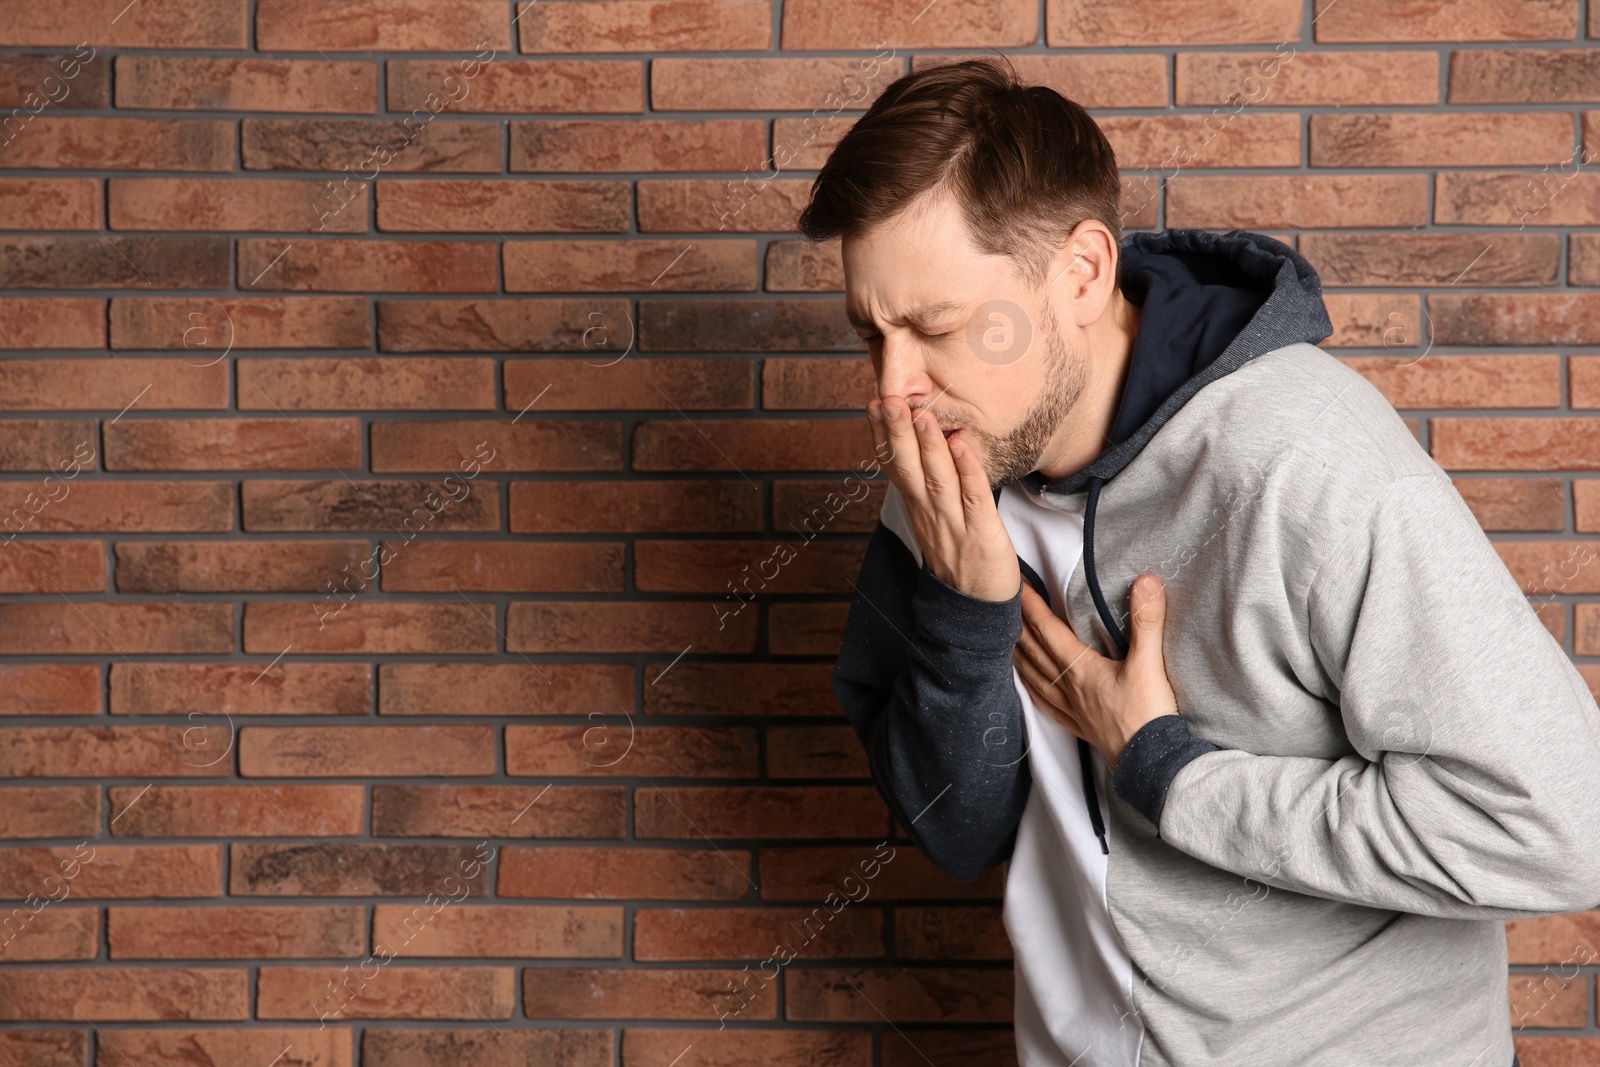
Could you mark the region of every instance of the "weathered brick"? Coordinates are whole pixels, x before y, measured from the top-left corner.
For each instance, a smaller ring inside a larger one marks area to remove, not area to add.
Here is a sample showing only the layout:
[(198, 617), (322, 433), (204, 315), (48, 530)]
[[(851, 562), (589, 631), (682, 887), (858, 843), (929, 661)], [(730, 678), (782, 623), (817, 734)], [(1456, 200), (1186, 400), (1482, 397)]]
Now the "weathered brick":
[(810, 179), (766, 179), (759, 174), (764, 169), (757, 164), (757, 170), (737, 179), (670, 179), (642, 180), (637, 183), (638, 232), (796, 232), (799, 213), (809, 201)]
[(704, 481), (672, 480), (668, 481), (550, 480), (511, 483), (510, 528), (514, 533), (568, 533), (622, 531), (645, 533), (711, 531), (750, 531), (760, 529), (761, 488), (736, 477), (731, 480)]
[[(245, 181), (226, 178), (111, 178), (108, 182), (110, 225), (115, 230), (176, 230), (316, 232), (321, 214), (326, 212), (327, 182), (310, 179), (269, 179)], [(364, 232), (367, 224), (367, 184), (357, 182), (356, 200), (344, 211), (328, 215), (324, 229), (339, 232)]]
[(1421, 226), (1429, 220), (1429, 196), (1427, 175), (1390, 175), (1342, 174), (1330, 175), (1225, 177), (1219, 176), (1180, 175), (1167, 182), (1167, 225), (1219, 229), (1242, 228), (1356, 228)]
[(495, 367), (489, 359), (419, 357), (415, 358), (242, 359), (235, 362), (239, 383), (238, 406), (241, 410), (492, 410), (495, 406)]
[(256, 1014), (262, 1019), (470, 1019), (474, 1021), (511, 1018), (514, 1010), (514, 967), (440, 967), (388, 965), (371, 977), (347, 967), (264, 967), (259, 971)]
[(730, 968), (571, 968), (527, 968), (523, 974), (523, 1007), (528, 1016), (577, 1019), (596, 1018), (680, 1019), (695, 1020), (718, 1017), (718, 1008), (727, 1013), (731, 1005), (741, 1005), (740, 1020), (775, 1020), (778, 997), (776, 987), (763, 983), (752, 989), (749, 999), (726, 992), (747, 975)]
[(1507, 568), (1528, 595), (1547, 599), (1559, 594), (1592, 594), (1600, 591), (1600, 544), (1595, 540), (1554, 541), (1546, 539), (1532, 540), (1503, 540), (1494, 541), (1494, 546)]
[(229, 894), (233, 896), (424, 896), (431, 893), (450, 898), (486, 895), (488, 870), (478, 849), (470, 845), (323, 843), (235, 843), (230, 846)]
[(362, 1037), (362, 1063), (368, 1067), (449, 1067), (469, 1063), (477, 1067), (525, 1067), (529, 1064), (558, 1064), (576, 1067), (604, 1067), (614, 1061), (613, 1040), (610, 1030), (565, 1028), (488, 1030), (481, 1027), (472, 1029), (417, 1029), (365, 1028)]
[[(373, 113), (377, 108), (377, 63), (347, 60), (335, 63), (324, 59), (286, 59), (132, 55), (116, 56), (116, 105), (121, 108), (222, 110), (239, 111)], [(290, 50), (305, 50), (303, 44)]]
[(1560, 407), (1561, 400), (1559, 355), (1430, 355), (1422, 357), (1344, 357), (1344, 362), (1372, 382), (1396, 408)]
[(772, 509), (772, 528), (781, 532), (795, 532), (805, 537), (806, 532), (871, 533), (876, 526), (888, 484), (886, 477), (865, 481), (853, 475), (847, 479), (838, 481), (778, 481), (773, 484)]
[[(346, 172), (345, 184), (370, 180), (369, 170), (375, 168), (392, 173), (424, 171), (445, 172), (500, 171), (504, 162), (498, 125), (484, 122), (412, 118), (411, 125), (404, 125), (408, 116), (391, 121), (372, 119), (244, 119), (241, 123), (241, 154), (246, 170), (306, 170)], [(330, 196), (330, 209), (338, 202)]]
[(511, 46), (510, 23), (504, 5), (491, 0), (348, 0), (332, 5), (313, 0), (274, 0), (256, 10), (256, 46), (265, 51), (303, 51), (313, 48), (319, 51), (452, 51), (480, 53), (485, 60)]
[(1481, 113), (1394, 113), (1372, 114), (1316, 114), (1310, 117), (1310, 161), (1313, 166), (1433, 166), (1554, 164), (1572, 157), (1575, 147), (1571, 116), (1563, 112)]
[(52, 542), (30, 541), (13, 548), (0, 559), (0, 594), (38, 594), (99, 593), (107, 591), (108, 583), (103, 544), (84, 541), (66, 541)]
[(724, 170), (736, 171), (756, 165), (767, 156), (765, 123), (758, 120), (717, 119), (691, 122), (650, 118), (626, 123), (627, 137), (618, 136), (621, 125), (615, 121), (552, 119), (511, 123), (510, 170), (519, 171), (554, 172)]
[(517, 113), (638, 113), (644, 110), (644, 68), (639, 60), (613, 61), (542, 59), (497, 59), (485, 65), (472, 66), (473, 61), (392, 60), (387, 64), (388, 109), (404, 113), (419, 108), (466, 113), (512, 112)]
[(635, 799), (635, 835), (642, 838), (775, 838), (877, 837), (889, 832), (891, 817), (873, 785), (855, 787), (733, 788), (689, 787), (639, 790)]
[(1577, 30), (1577, 4), (1571, 0), (1452, 0), (1418, 5), (1397, 5), (1386, 0), (1315, 0), (1314, 37), (1319, 42), (1447, 41), (1570, 40)]
[(374, 951), (385, 950), (398, 957), (545, 958), (587, 958), (620, 957), (623, 943), (623, 908), (599, 906), (476, 905), (446, 908), (433, 915), (430, 907), (402, 904), (375, 906), (372, 921)]
[(1427, 337), (1422, 328), (1420, 298), (1414, 295), (1370, 293), (1331, 293), (1325, 295), (1325, 302), (1334, 332), (1323, 344), (1330, 348), (1347, 347), (1379, 347), (1393, 350), (1392, 358), (1397, 361), (1408, 361), (1416, 354), (1408, 350), (1426, 346)]
[(201, 735), (178, 726), (145, 725), (106, 727), (78, 726), (0, 728), (0, 777), (97, 777), (142, 775), (170, 777), (218, 776), (232, 774), (231, 760), (214, 761), (215, 752), (203, 746)]
[(16, 136), (0, 155), (0, 167), (128, 170), (226, 171), (233, 169), (235, 154), (234, 124), (231, 120), (110, 117), (59, 117), (47, 113), (28, 121), (24, 136)]
[[(768, 1030), (747, 1028), (705, 1029), (653, 1029), (630, 1026), (623, 1031), (622, 1045), (625, 1064), (667, 1062), (684, 1050), (684, 1042), (692, 1038), (693, 1060), (685, 1058), (684, 1067), (725, 1067), (747, 1063), (803, 1063), (817, 1067), (862, 1067), (873, 1062), (872, 1036), (865, 1031), (853, 1032), (788, 1029)], [(950, 1057), (947, 1062), (1004, 1064), (1015, 1060), (1014, 1052), (1011, 1060), (980, 1061), (971, 1057)], [(917, 1049), (935, 1048), (926, 1035), (917, 1035)], [(773, 946), (769, 945), (758, 956), (771, 953)], [(902, 1067), (885, 1059), (886, 1067)]]
[(161, 470), (323, 470), (360, 465), (360, 424), (351, 418), (272, 418), (252, 419), (128, 419), (107, 423), (103, 430), (107, 471)]
[(389, 591), (466, 592), (623, 592), (625, 547), (622, 542), (542, 543), (473, 541), (466, 543), (420, 543), (407, 549), (406, 542), (384, 542), (384, 547), (395, 557), (382, 567), (384, 589)]
[(103, 348), (106, 343), (106, 300), (99, 298), (62, 297), (0, 297), (0, 349), (84, 349)]
[(999, 908), (947, 907), (903, 907), (895, 910), (895, 943), (901, 959), (1012, 959), (1014, 955)]
[(242, 295), (212, 298), (112, 298), (110, 317), (111, 347), (117, 349), (187, 349), (195, 355), (193, 362), (210, 362), (228, 350), (270, 348), (368, 348), (373, 343), (367, 301), (360, 297), (279, 297)]
[[(364, 824), (364, 802), (362, 786), (345, 784), (305, 785), (252, 784), (247, 786), (110, 786), (111, 832), (118, 837), (168, 837), (343, 836), (360, 835)], [(232, 727), (221, 715), (212, 715), (209, 721), (189, 719), (191, 736), (216, 742), (195, 750), (191, 758), (198, 763), (214, 759), (233, 745)]]
[(1527, 965), (1548, 964), (1564, 964), (1568, 966), (1590, 953), (1600, 959), (1600, 911), (1590, 910), (1570, 914), (1508, 921), (1506, 927), (1508, 959), (1510, 963)]
[(1174, 171), (1178, 168), (1233, 167), (1298, 167), (1302, 158), (1300, 116), (1291, 114), (1226, 114), (1221, 115), (1109, 116), (1097, 120), (1112, 146), (1120, 166), (1125, 169), (1152, 168)]
[(625, 776), (754, 777), (758, 772), (757, 736), (754, 729), (637, 726), (630, 721), (626, 724), (561, 726), (513, 725), (505, 727), (506, 773), (515, 776)]
[(763, 901), (790, 900), (811, 905), (831, 892), (840, 893), (842, 879), (853, 874), (857, 879), (877, 867), (878, 873), (872, 882), (874, 895), (878, 900), (918, 899), (991, 899), (1001, 894), (1006, 873), (998, 866), (972, 882), (959, 882), (942, 872), (918, 850), (903, 843), (884, 855), (876, 846), (853, 846), (810, 848), (763, 848), (760, 867)]
[(0, 1064), (4, 1067), (81, 1067), (88, 1055), (88, 1038), (90, 1031), (81, 1029), (19, 1029), (0, 1031)]
[(635, 544), (635, 587), (644, 592), (702, 592), (719, 594), (718, 611), (734, 609), (755, 595), (831, 592), (844, 594), (852, 589), (852, 576), (860, 572), (866, 545), (856, 542), (812, 541), (822, 529), (794, 531), (784, 530), (782, 539), (761, 541), (698, 541), (692, 540), (640, 541)]
[(1010, 971), (991, 968), (944, 967), (935, 968), (885, 967), (869, 969), (810, 968), (791, 971), (787, 980), (785, 1012), (789, 1019), (837, 1022), (866, 1022), (870, 1019), (925, 1022), (942, 1022), (958, 1019), (964, 1022), (1004, 1022), (1011, 1014), (1013, 976)]
[(564, 241), (506, 242), (502, 257), (507, 292), (571, 291), (576, 288), (594, 291), (623, 290), (690, 291), (754, 291), (757, 287), (756, 242), (740, 239), (696, 243), (634, 239), (626, 241)]
[[(0, 422), (0, 470), (15, 471), (47, 471), (58, 476), (72, 473), (75, 466), (80, 471), (93, 463), (95, 430), (93, 421), (76, 419), (17, 419)], [(14, 523), (21, 520), (19, 516), (12, 516)], [(15, 524), (7, 531), (19, 529)]]
[(1484, 470), (1600, 470), (1600, 420), (1570, 417), (1494, 417), (1433, 418), (1430, 429), (1431, 453), (1436, 462), (1447, 469)]
[(367, 949), (364, 909), (358, 906), (323, 905), (319, 906), (234, 907), (193, 908), (111, 907), (107, 909), (108, 939), (111, 959), (208, 959), (358, 957)]
[[(8, 908), (0, 908), (0, 923), (5, 931), (5, 937), (0, 940), (0, 962), (7, 964), (44, 961), (93, 960), (98, 953), (100, 936), (100, 913), (97, 907), (47, 907), (62, 891), (60, 882), (51, 882), (49, 889), (39, 891), (33, 899)], [(0, 1050), (0, 1064), (6, 1064), (4, 1052)]]
[(85, 654), (107, 656), (141, 653), (174, 653), (187, 655), (232, 652), (233, 609), (230, 603), (127, 602), (56, 604), (50, 603), (0, 604), (0, 654)]
[(885, 953), (883, 909), (867, 906), (851, 908), (834, 914), (820, 904), (815, 908), (640, 908), (634, 914), (634, 958), (641, 960), (715, 960), (731, 958), (761, 959), (772, 954), (775, 946), (784, 946), (801, 958), (872, 957)]
[(750, 663), (732, 664), (681, 662), (662, 673), (667, 664), (663, 662), (646, 668), (646, 677), (651, 680), (645, 691), (646, 711), (652, 714), (682, 714), (686, 715), (751, 714), (757, 709), (766, 716), (803, 715), (807, 716), (843, 714), (830, 687), (829, 665)]
[(32, 968), (0, 973), (0, 1019), (83, 1021), (229, 1020), (249, 1018), (249, 973), (244, 967), (158, 968), (84, 966), (69, 968)]
[(1112, 0), (1048, 0), (1046, 43), (1051, 47), (1085, 47), (1102, 48), (1120, 46), (1273, 43), (1300, 40), (1303, 6), (1290, 0), (1224, 0), (1220, 3), (1203, 0), (1178, 0), (1155, 7), (1122, 4)]
[(338, 292), (486, 292), (498, 290), (498, 246), (490, 242), (331, 240), (285, 242), (279, 238), (264, 239), (244, 238), (239, 241), (239, 284), (250, 289)]
[(83, 43), (78, 49), (71, 53), (33, 55), (11, 54), (0, 67), (0, 109), (27, 108), (31, 113), (47, 107), (61, 111), (111, 107), (110, 64)]
[(766, 774), (771, 778), (866, 778), (871, 775), (866, 752), (851, 726), (808, 726), (782, 727), (774, 726), (767, 729)]
[(780, 655), (835, 655), (841, 644), (847, 605), (826, 603), (778, 603), (768, 606), (768, 651)]
[(362, 480), (348, 479), (283, 481), (250, 479), (241, 485), (245, 527), (252, 531), (320, 531), (369, 530), (381, 532), (426, 528), (437, 531), (488, 530), (500, 529), (498, 498), (490, 486), (470, 486), (464, 495), (452, 485), (414, 480)]
[(1458, 50), (1452, 53), (1449, 68), (1449, 103), (1456, 104), (1568, 102), (1600, 100), (1600, 56), (1591, 50), (1581, 49), (1482, 49)]
[(1550, 286), (1556, 283), (1560, 258), (1560, 238), (1553, 234), (1467, 234), (1395, 233), (1378, 236), (1366, 233), (1308, 233), (1300, 235), (1300, 250), (1317, 269), (1325, 286), (1508, 286), (1515, 285)]
[[(773, 47), (770, 6), (763, 0), (566, 0), (525, 0), (517, 5), (520, 51), (527, 53), (608, 52), (649, 52), (765, 50)], [(797, 47), (785, 34), (784, 47)]]
[(72, 892), (86, 899), (189, 898), (221, 895), (221, 847), (217, 845), (154, 845), (133, 847), (83, 844), (79, 846), (17, 847), (0, 850), (0, 896), (15, 899), (50, 892), (54, 883), (47, 884), (45, 879), (69, 880)]
[[(373, 786), (373, 835), (392, 836), (531, 838), (624, 838), (627, 832), (627, 794), (621, 786), (407, 786), (382, 784)], [(594, 725), (596, 738), (614, 734), (620, 742), (626, 737), (627, 726)]]
[(388, 231), (515, 233), (546, 232), (622, 232), (628, 228), (632, 213), (632, 188), (627, 181), (469, 180), (379, 180), (377, 218), (378, 229)]
[(82, 42), (128, 48), (197, 48), (238, 49), (246, 47), (246, 10), (235, 0), (144, 0), (130, 9), (125, 6), (126, 0), (81, 0), (69, 9), (17, 0), (0, 0), (0, 45), (64, 45)]
[(1565, 977), (1547, 970), (1544, 974), (1512, 974), (1508, 976), (1508, 992), (1512, 1024), (1518, 1032), (1537, 1027), (1581, 1027), (1588, 1023), (1589, 983), (1581, 976)]
[(865, 419), (789, 420), (756, 419), (738, 420), (697, 419), (693, 425), (685, 421), (642, 421), (634, 431), (634, 468), (640, 470), (733, 470), (745, 473), (754, 470), (846, 470), (868, 461), (871, 454), (870, 429)]
[[(899, 66), (845, 58), (804, 57), (786, 58), (740, 58), (740, 76), (731, 76), (724, 58), (658, 58), (651, 63), (651, 101), (653, 109), (672, 111), (719, 110), (787, 111), (848, 108), (865, 111), (885, 86), (901, 74)], [(698, 170), (738, 169), (707, 165), (692, 167)], [(759, 160), (746, 157), (739, 166), (754, 164)]]
[[(1166, 105), (1169, 79), (1165, 57), (1147, 53), (1090, 54), (1052, 53), (1014, 53), (1007, 56), (1023, 83), (1047, 85), (1081, 106), (1088, 108), (1160, 108)], [(914, 71), (972, 58), (981, 58), (985, 53), (978, 52), (966, 55), (914, 55), (910, 68)], [(901, 71), (896, 66), (892, 73), (897, 76)]]
[(27, 220), (30, 228), (56, 230), (92, 230), (104, 226), (104, 214), (101, 208), (100, 180), (91, 178), (36, 178), (0, 176), (0, 219)]
[[(112, 358), (64, 360), (46, 359), (0, 359), (0, 410), (23, 411), (122, 408), (135, 396), (143, 410), (215, 408), (227, 407), (227, 372), (221, 363), (200, 367), (178, 358)], [(52, 503), (63, 505), (70, 496)]]
[(1554, 168), (1546, 167), (1539, 171), (1499, 172), (1440, 172), (1434, 221), (1447, 224), (1535, 226), (1600, 225), (1600, 175), (1565, 166)]
[(675, 654), (690, 646), (702, 652), (753, 652), (756, 633), (755, 612), (745, 612), (719, 628), (715, 605), (704, 601), (692, 602), (653, 601), (630, 603), (602, 601), (576, 602), (512, 602), (507, 611), (507, 650), (511, 652), (653, 652)]
[[(114, 1062), (120, 1067), (174, 1067), (178, 1065), (268, 1064), (292, 1045), (293, 1067), (352, 1067), (352, 1036), (350, 1028), (336, 1026), (283, 1028), (253, 1024), (248, 1028), (194, 1028), (126, 1029), (102, 1028), (102, 1047), (115, 1046)], [(107, 1060), (98, 1067), (111, 1067), (112, 1060)]]
[(865, 346), (845, 317), (843, 301), (792, 299), (731, 300), (640, 300), (639, 333), (641, 351), (844, 351), (865, 354)]
[(248, 777), (393, 777), (426, 774), (494, 774), (494, 726), (473, 724), (457, 726), (245, 726), (238, 737), (238, 773)]
[(586, 901), (732, 901), (750, 893), (750, 852), (742, 848), (618, 848), (509, 846), (502, 848), (494, 894), (504, 897), (553, 897)]
[(0, 286), (15, 289), (42, 288), (115, 288), (210, 289), (227, 287), (229, 276), (229, 239), (225, 237), (116, 236), (82, 236), (14, 237), (0, 239)]
[(1600, 343), (1600, 293), (1556, 292), (1552, 293), (1445, 293), (1430, 295), (1429, 306), (1436, 342), (1450, 345), (1587, 344)]
[(101, 677), (98, 665), (85, 663), (8, 664), (0, 664), (0, 715), (68, 715), (97, 714), (101, 712)]
[[(1566, 505), (1562, 482), (1546, 477), (1530, 478), (1465, 477), (1453, 479), (1454, 486), (1485, 530), (1531, 530), (1558, 531), (1564, 528)], [(1579, 530), (1585, 530), (1580, 510)]]
[(773, 240), (768, 243), (765, 267), (766, 291), (844, 291), (845, 283), (840, 240), (834, 239), (822, 244), (805, 240)]
[(94, 786), (10, 786), (0, 791), (0, 839), (97, 836), (100, 825), (100, 805), (98, 788)]
[(1320, 53), (1281, 48), (1267, 52), (1176, 53), (1175, 103), (1181, 106), (1228, 105), (1230, 109), (1241, 107), (1408, 105), (1439, 103), (1439, 58), (1437, 53), (1417, 51), (1367, 52), (1340, 51)]
[(857, 357), (832, 359), (815, 358), (769, 359), (763, 361), (762, 407), (769, 410), (848, 410), (864, 412), (866, 403), (877, 396), (876, 383), (872, 367), (868, 359)]
[(783, 6), (782, 46), (786, 49), (836, 49), (890, 46), (895, 47), (1015, 47), (1035, 43), (1039, 33), (1037, 6), (1022, 0), (991, 0), (960, 5), (930, 5), (911, 18), (886, 6), (865, 6), (842, 9), (824, 0), (795, 0)]
[(257, 541), (153, 541), (119, 542), (115, 547), (118, 592), (159, 593), (279, 592), (318, 592), (344, 569), (358, 566), (370, 553), (365, 541)]
[(541, 410), (606, 410), (629, 409), (655, 410), (734, 409), (751, 407), (755, 399), (753, 364), (743, 359), (680, 359), (637, 357), (611, 363), (597, 359), (547, 359), (509, 360), (505, 365), (506, 408), (519, 411), (536, 402)]
[(332, 608), (306, 601), (251, 601), (246, 605), (244, 619), (244, 651), (279, 654), (291, 644), (303, 654), (320, 653), (403, 653), (484, 654), (496, 651), (497, 642), (492, 617), (486, 618), (474, 605), (443, 603), (355, 602)]
[[(613, 421), (528, 420), (517, 421), (475, 422), (380, 422), (371, 427), (371, 469), (375, 472), (406, 472), (454, 469), (472, 456), (491, 455), (483, 464), (498, 472), (545, 470), (615, 470), (621, 467), (621, 426)], [(468, 445), (474, 442), (478, 451), (469, 453)]]
[(535, 664), (524, 662), (480, 663), (395, 663), (380, 664), (379, 713), (387, 715), (550, 715), (616, 711), (619, 706), (632, 704), (633, 671), (623, 664)]
[(589, 351), (598, 363), (612, 358), (613, 340), (631, 336), (628, 301), (602, 298), (583, 300), (553, 298), (522, 298), (493, 300), (378, 301), (379, 348), (386, 351)]
[(1571, 286), (1600, 287), (1600, 235), (1588, 234), (1573, 234), (1569, 239), (1569, 252), (1568, 281)]
[(267, 715), (366, 714), (372, 699), (371, 666), (357, 663), (278, 663), (270, 666), (251, 664), (157, 662), (137, 664), (112, 663), (109, 691), (112, 714), (169, 715), (187, 714), (193, 708), (218, 709), (234, 715)]

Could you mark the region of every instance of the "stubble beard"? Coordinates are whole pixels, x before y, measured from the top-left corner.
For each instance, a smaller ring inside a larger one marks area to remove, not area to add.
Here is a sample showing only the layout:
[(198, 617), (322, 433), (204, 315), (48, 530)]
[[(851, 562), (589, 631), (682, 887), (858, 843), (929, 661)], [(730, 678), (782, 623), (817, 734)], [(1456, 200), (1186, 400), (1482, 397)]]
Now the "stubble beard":
[(973, 438), (979, 447), (979, 454), (992, 489), (1013, 484), (1036, 469), (1051, 439), (1074, 408), (1084, 390), (1086, 374), (1081, 356), (1068, 348), (1059, 331), (1057, 322), (1046, 304), (1043, 334), (1046, 340), (1047, 356), (1051, 363), (1045, 387), (1038, 401), (1015, 428), (1003, 435), (995, 435), (975, 427), (962, 427), (962, 434)]

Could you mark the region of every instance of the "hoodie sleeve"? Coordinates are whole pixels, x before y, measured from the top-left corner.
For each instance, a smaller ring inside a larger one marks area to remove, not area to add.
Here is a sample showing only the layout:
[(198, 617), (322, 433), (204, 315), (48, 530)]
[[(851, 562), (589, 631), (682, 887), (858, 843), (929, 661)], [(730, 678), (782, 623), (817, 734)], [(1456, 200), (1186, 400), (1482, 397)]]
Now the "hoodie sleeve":
[(944, 582), (922, 565), (896, 533), (880, 521), (868, 545), (832, 680), (833, 689), (867, 752), (873, 781), (898, 822), (936, 866), (959, 881), (972, 881), (1010, 855), (1030, 787), (1023, 711), (1014, 680), (1012, 652), (1022, 628), (1021, 593), (1004, 602), (972, 598)]
[(1113, 783), (1120, 796), (1146, 813), (1167, 843), (1209, 864), (1288, 890), (1346, 902), (1432, 916), (1475, 919), (1536, 917), (1594, 908), (1600, 899), (1600, 709), (1571, 661), (1543, 625), (1445, 473), (1439, 470), (1391, 480), (1321, 562), (1308, 590), (1308, 622), (1312, 648), (1338, 692), (1339, 710), (1354, 753), (1336, 760), (1258, 755), (1151, 734), (1130, 744)]

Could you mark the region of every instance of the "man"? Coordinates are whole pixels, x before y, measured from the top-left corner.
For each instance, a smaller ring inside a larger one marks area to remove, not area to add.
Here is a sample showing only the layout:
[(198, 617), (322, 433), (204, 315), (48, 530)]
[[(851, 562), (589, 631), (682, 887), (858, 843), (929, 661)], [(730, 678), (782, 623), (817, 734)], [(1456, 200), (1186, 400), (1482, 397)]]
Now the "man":
[(1173, 231), (1120, 238), (1117, 167), (1107, 141), (1082, 108), (985, 60), (917, 70), (890, 85), (840, 142), (817, 177), (800, 228), (815, 241), (841, 236), (849, 315), (869, 347), (880, 393), (866, 411), (893, 483), (862, 565), (833, 685), (869, 755), (872, 777), (900, 825), (943, 871), (966, 881), (1009, 859), (1003, 918), (1016, 955), (1016, 1041), (1024, 1067), (1253, 1067), (1257, 1065), (1514, 1066), (1503, 919), (1566, 913), (1600, 903), (1600, 710), (1446, 477), (1374, 386), (1314, 345), (1332, 332), (1314, 269), (1286, 244), (1255, 234)]

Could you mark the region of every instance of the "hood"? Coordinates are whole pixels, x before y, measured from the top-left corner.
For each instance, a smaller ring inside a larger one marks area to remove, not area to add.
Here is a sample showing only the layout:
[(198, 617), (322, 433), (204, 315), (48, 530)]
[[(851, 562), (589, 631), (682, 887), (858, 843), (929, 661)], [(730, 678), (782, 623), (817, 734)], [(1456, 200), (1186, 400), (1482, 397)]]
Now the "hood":
[(1316, 343), (1331, 335), (1332, 327), (1323, 302), (1320, 279), (1308, 261), (1290, 247), (1266, 235), (1240, 231), (1218, 234), (1203, 230), (1177, 229), (1129, 235), (1122, 244), (1118, 279), (1126, 296), (1142, 310), (1108, 447), (1086, 467), (1051, 484), (1037, 471), (1022, 478), (1022, 484), (1034, 492), (1074, 493), (1089, 488), (1091, 480), (1107, 481), (1127, 465), (1172, 416), (1201, 388), (1268, 351), (1295, 342)]
[[(1141, 307), (1140, 321), (1130, 353), (1127, 373), (1109, 437), (1110, 445), (1086, 467), (1051, 484), (1036, 470), (1021, 480), (1033, 492), (1072, 493), (1087, 489), (1083, 534), (1083, 560), (1086, 582), (1102, 625), (1126, 657), (1127, 637), (1100, 589), (1095, 566), (1094, 525), (1100, 489), (1135, 457), (1171, 417), (1202, 388), (1268, 351), (1296, 342), (1318, 343), (1332, 333), (1317, 273), (1299, 253), (1273, 238), (1241, 230), (1220, 234), (1201, 230), (1180, 229), (1130, 235), (1121, 244), (1119, 282), (1127, 298)], [(1087, 811), (1103, 852), (1110, 853), (1094, 783), (1089, 742), (1080, 738), (1078, 744)], [(1043, 592), (1043, 584), (1024, 567), (1031, 584)]]

